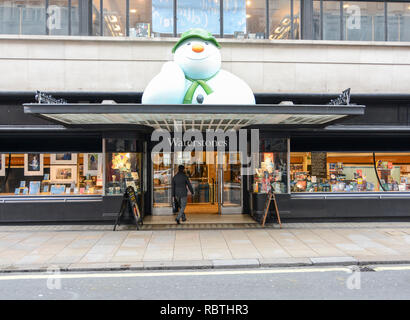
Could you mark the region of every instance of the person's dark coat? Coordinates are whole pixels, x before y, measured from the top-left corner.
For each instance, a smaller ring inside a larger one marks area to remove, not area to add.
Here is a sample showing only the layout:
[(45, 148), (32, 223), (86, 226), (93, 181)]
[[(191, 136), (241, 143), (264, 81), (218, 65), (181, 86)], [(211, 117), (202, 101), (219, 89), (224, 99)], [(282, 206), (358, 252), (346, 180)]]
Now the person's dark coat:
[(172, 179), (172, 196), (175, 197), (187, 197), (187, 187), (188, 187), (192, 195), (194, 193), (193, 188), (186, 174), (181, 172), (178, 172)]

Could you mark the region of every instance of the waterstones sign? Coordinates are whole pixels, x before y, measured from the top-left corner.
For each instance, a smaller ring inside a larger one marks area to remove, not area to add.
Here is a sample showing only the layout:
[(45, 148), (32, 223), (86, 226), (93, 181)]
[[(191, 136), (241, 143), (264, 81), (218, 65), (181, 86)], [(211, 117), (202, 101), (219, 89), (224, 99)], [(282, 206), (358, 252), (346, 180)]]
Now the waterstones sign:
[[(151, 153), (151, 158), (154, 164), (160, 165), (166, 163), (170, 164), (170, 160), (169, 155), (173, 154), (175, 158), (174, 163), (182, 162), (187, 163), (197, 163), (218, 164), (222, 165), (227, 163), (232, 164), (241, 164), (241, 175), (253, 175), (259, 166), (259, 130), (255, 129), (249, 130), (244, 129), (224, 131), (220, 129), (213, 130), (209, 129), (204, 132), (193, 129), (187, 130), (183, 132), (176, 127), (173, 133), (163, 129), (158, 129), (153, 132), (151, 136), (151, 141), (155, 144)], [(230, 155), (226, 161), (226, 154)], [(215, 157), (210, 155), (212, 155), (217, 151)]]

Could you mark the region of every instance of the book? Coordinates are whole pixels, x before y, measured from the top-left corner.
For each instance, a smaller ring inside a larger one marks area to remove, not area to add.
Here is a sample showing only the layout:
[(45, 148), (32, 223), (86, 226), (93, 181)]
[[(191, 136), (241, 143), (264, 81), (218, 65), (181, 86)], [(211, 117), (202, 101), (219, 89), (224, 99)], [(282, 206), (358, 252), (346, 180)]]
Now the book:
[(31, 195), (35, 194), (39, 194), (40, 192), (40, 184), (42, 184), (38, 181), (31, 181), (29, 185), (29, 194)]
[(60, 195), (64, 193), (65, 191), (65, 186), (63, 185), (52, 185), (50, 191), (52, 195)]
[(26, 181), (20, 181), (20, 188), (25, 188), (26, 184)]

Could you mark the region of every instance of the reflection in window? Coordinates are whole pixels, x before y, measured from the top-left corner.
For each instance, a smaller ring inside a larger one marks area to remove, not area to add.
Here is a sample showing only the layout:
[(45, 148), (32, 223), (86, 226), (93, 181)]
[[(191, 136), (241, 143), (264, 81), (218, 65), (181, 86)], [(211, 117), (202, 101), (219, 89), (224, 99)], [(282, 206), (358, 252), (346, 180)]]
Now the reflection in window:
[(79, 24), (80, 17), (79, 4), (79, 0), (71, 0), (71, 35), (80, 35), (80, 22)]
[[(152, 0), (152, 30), (154, 37), (167, 36), (172, 36), (174, 32), (174, 0)], [(180, 3), (180, 1), (177, 2)]]
[(45, 16), (45, 0), (30, 0), (28, 1), (15, 0), (11, 1), (0, 1), (0, 34), (12, 34), (35, 35), (43, 35), (46, 33)]
[(172, 192), (171, 188), (172, 174), (171, 153), (152, 153), (153, 169), (153, 201), (154, 207), (166, 207), (171, 206), (171, 202)]
[(152, 2), (150, 1), (130, 0), (129, 5), (129, 37), (151, 37), (152, 21)]
[(234, 37), (238, 39), (244, 38), (255, 39), (264, 39), (266, 32), (266, 0), (248, 0), (238, 3), (234, 1), (228, 1), (224, 0), (224, 37)]
[(343, 8), (344, 11), (343, 16), (344, 36), (345, 40), (374, 41), (385, 41), (385, 25), (384, 2), (369, 2), (347, 1), (343, 1)]
[(373, 153), (357, 153), (311, 152), (292, 152), (290, 172), (291, 178), (291, 192), (367, 192), (388, 191), (410, 191), (410, 153), (376, 153), (376, 164), (378, 179), (375, 172), (373, 157)]
[(340, 14), (340, 1), (323, 1), (323, 40), (341, 40), (340, 19), (341, 19)]
[[(295, 35), (295, 30), (299, 30), (298, 22), (299, 20), (298, 18), (294, 20), (293, 29), (293, 37), (292, 34), (291, 0), (269, 0), (269, 39), (292, 39)], [(292, 1), (295, 3), (298, 1)], [(299, 10), (295, 11), (299, 13)]]
[(104, 24), (103, 33), (104, 36), (111, 36), (115, 37), (120, 36), (126, 36), (126, 0), (104, 0), (103, 3), (104, 8), (103, 9), (103, 26)]
[(388, 41), (410, 41), (410, 3), (387, 3), (388, 19)]
[(66, 152), (68, 153), (44, 154), (37, 153), (17, 154), (0, 154), (0, 195), (9, 195), (14, 196), (29, 195), (36, 196), (77, 195), (101, 195), (103, 190), (102, 169), (102, 154), (98, 153), (81, 153), (79, 154)]
[(255, 171), (253, 182), (253, 187), (252, 189), (254, 193), (269, 193), (271, 190), (275, 193), (287, 193), (287, 152), (264, 152), (259, 154), (259, 159), (260, 165)]
[(322, 39), (321, 28), (320, 11), (321, 13), (320, 5), (321, 1), (319, 0), (314, 0), (313, 3), (313, 39), (316, 40), (320, 40)]
[(101, 15), (100, 0), (93, 0), (92, 3), (92, 35), (96, 36), (100, 36), (101, 34)]
[(47, 25), (50, 35), (69, 35), (69, 5), (68, 0), (50, 0), (47, 10)]
[[(192, 28), (203, 28), (215, 35), (220, 36), (220, 21), (219, 17), (220, 13), (220, 0), (204, 0), (200, 1), (180, 0), (177, 3), (177, 33), (180, 34)], [(226, 9), (229, 14), (226, 18), (224, 17), (224, 29), (226, 22), (227, 33), (232, 34), (239, 28), (239, 31), (243, 31), (244, 21), (243, 23), (236, 18), (243, 16), (240, 14), (244, 12), (244, 5), (241, 1), (225, 0)]]
[(142, 153), (137, 153), (126, 152), (122, 153), (106, 153), (106, 195), (122, 195), (128, 186), (132, 186), (137, 193), (141, 193), (142, 163)]

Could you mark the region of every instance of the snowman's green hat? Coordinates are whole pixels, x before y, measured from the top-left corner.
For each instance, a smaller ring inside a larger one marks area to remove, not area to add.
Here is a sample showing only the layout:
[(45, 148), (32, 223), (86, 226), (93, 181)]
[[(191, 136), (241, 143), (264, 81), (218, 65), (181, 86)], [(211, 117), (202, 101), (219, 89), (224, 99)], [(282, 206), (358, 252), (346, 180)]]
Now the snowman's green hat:
[(172, 53), (175, 53), (176, 49), (179, 47), (182, 42), (188, 39), (193, 38), (199, 38), (205, 41), (209, 41), (219, 48), (221, 47), (213, 35), (209, 32), (203, 29), (198, 28), (194, 28), (187, 31), (182, 34), (181, 37), (175, 45), (172, 50)]

